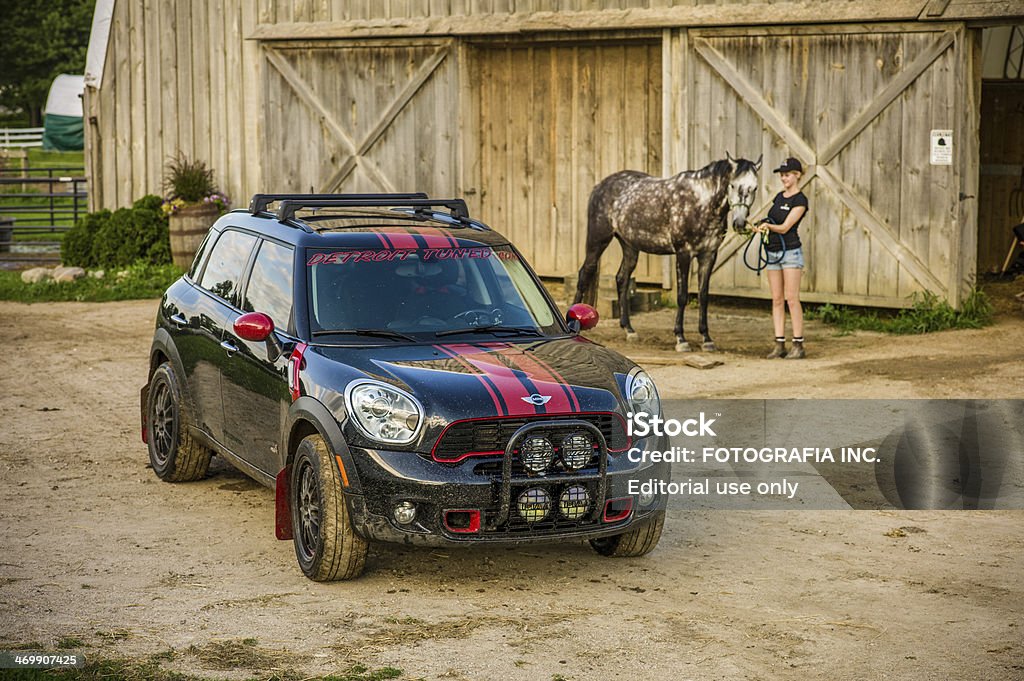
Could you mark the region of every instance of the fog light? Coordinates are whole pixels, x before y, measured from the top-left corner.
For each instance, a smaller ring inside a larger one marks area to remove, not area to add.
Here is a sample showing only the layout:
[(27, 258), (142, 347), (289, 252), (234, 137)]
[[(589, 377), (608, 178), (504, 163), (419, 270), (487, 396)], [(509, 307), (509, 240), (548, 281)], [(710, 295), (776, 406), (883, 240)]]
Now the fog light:
[(654, 502), (656, 497), (652, 488), (646, 491), (642, 489), (641, 493), (639, 495), (639, 506), (644, 507), (650, 506)]
[(551, 498), (545, 490), (538, 488), (532, 488), (525, 491), (518, 497), (517, 506), (519, 514), (529, 523), (537, 522), (544, 519), (548, 514), (551, 508)]
[(567, 436), (563, 439), (561, 447), (561, 458), (567, 470), (577, 470), (586, 466), (590, 461), (593, 451), (593, 444), (591, 440), (587, 435), (580, 433), (576, 433)]
[(395, 521), (400, 524), (406, 525), (414, 521), (416, 516), (417, 510), (416, 505), (408, 501), (404, 501), (394, 506), (393, 511), (393, 516)]
[(544, 471), (549, 467), (554, 458), (554, 448), (550, 441), (546, 438), (538, 436), (526, 438), (522, 444), (519, 453), (520, 459), (524, 467), (528, 470), (535, 473)]
[(568, 487), (562, 492), (559, 502), (559, 510), (564, 518), (570, 520), (578, 520), (584, 517), (589, 507), (590, 503), (589, 495), (585, 487), (576, 485)]

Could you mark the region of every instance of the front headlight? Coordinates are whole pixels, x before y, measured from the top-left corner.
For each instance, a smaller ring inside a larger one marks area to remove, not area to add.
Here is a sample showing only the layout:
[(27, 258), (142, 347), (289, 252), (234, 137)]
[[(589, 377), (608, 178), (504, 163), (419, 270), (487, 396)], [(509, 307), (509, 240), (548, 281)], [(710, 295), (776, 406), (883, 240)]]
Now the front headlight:
[(411, 395), (393, 386), (381, 382), (365, 380), (357, 380), (350, 384), (346, 390), (346, 401), (349, 413), (364, 434), (371, 439), (389, 444), (408, 444), (416, 438), (423, 420), (423, 409), (417, 400)]
[(655, 384), (648, 374), (640, 368), (634, 368), (628, 376), (625, 383), (626, 395), (630, 407), (633, 412), (645, 412), (651, 415), (661, 415), (661, 409), (660, 398)]

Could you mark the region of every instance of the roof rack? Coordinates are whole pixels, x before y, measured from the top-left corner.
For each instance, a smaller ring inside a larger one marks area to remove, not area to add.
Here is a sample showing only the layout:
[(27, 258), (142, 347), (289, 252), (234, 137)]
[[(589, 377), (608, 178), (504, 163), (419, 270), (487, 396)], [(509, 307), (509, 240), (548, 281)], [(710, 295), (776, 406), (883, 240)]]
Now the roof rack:
[[(249, 212), (254, 215), (266, 210), (270, 203), (288, 200), (300, 202), (305, 201), (332, 200), (375, 201), (385, 199), (428, 199), (427, 193), (420, 192), (405, 194), (387, 193), (351, 194), (253, 194), (249, 207)], [(363, 204), (367, 205), (377, 205), (375, 204)]]

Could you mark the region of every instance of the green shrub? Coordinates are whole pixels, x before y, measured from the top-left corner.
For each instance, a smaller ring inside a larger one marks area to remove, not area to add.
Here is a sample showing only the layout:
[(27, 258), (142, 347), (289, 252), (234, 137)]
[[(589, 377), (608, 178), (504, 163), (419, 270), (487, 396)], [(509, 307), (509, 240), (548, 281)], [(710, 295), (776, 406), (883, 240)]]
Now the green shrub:
[(138, 262), (159, 265), (171, 262), (168, 223), (168, 219), (161, 209), (162, 199), (154, 195), (148, 195), (135, 202), (131, 208), (123, 208), (113, 212), (106, 210), (86, 215), (66, 234), (62, 249), (62, 260), (66, 265), (90, 268), (106, 268), (123, 267)]
[(97, 266), (93, 254), (93, 244), (95, 235), (104, 224), (110, 220), (111, 214), (110, 210), (104, 210), (88, 214), (79, 219), (76, 223), (65, 235), (61, 245), (61, 258), (64, 265), (92, 268)]
[(900, 311), (893, 315), (871, 310), (828, 304), (808, 309), (808, 318), (818, 320), (847, 332), (856, 330), (875, 331), (900, 335), (928, 333), (950, 329), (980, 328), (991, 323), (993, 307), (983, 291), (974, 288), (963, 303), (960, 310), (953, 309), (948, 303), (933, 292), (914, 292), (911, 307)]

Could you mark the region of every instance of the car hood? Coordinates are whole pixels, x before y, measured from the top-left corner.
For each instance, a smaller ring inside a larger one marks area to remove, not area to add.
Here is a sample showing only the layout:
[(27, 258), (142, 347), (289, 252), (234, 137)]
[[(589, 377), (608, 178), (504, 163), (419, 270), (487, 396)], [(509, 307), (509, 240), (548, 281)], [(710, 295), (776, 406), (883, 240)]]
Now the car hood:
[[(329, 380), (333, 391), (342, 392), (352, 380), (362, 377), (383, 381), (405, 389), (420, 401), (426, 412), (424, 439), (428, 441), (452, 421), (493, 417), (515, 417), (596, 412), (624, 412), (622, 394), (625, 377), (635, 364), (617, 353), (580, 337), (554, 339), (441, 343), (433, 345), (401, 345), (366, 348), (317, 346), (310, 349), (334, 366), (335, 378)], [(322, 376), (332, 371), (329, 365), (316, 372)]]

